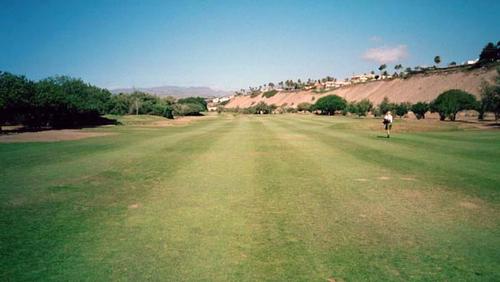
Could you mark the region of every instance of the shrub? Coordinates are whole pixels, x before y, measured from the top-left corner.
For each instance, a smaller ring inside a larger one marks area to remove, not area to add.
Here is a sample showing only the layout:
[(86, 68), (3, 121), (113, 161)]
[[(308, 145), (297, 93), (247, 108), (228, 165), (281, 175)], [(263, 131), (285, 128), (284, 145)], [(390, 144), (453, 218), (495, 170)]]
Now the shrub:
[(173, 110), (171, 106), (166, 106), (164, 109), (163, 116), (168, 119), (172, 119), (174, 118), (173, 114)]
[(261, 93), (261, 91), (257, 90), (252, 90), (250, 93), (250, 97), (253, 98), (254, 98), (260, 95)]
[(473, 95), (462, 90), (454, 89), (443, 92), (430, 105), (431, 112), (438, 112), (440, 116), (440, 120), (445, 120), (443, 119), (448, 118), (453, 121), (456, 119), (456, 114), (460, 111), (469, 109), (473, 109), (477, 108), (477, 100)]
[(428, 110), (429, 112), (429, 104), (424, 102), (417, 102), (417, 103), (412, 105), (411, 108), (411, 110), (415, 115), (417, 119), (425, 119), (425, 114)]
[(366, 116), (368, 112), (372, 110), (373, 106), (372, 102), (367, 99), (364, 99), (359, 102), (354, 104), (354, 109), (356, 114), (358, 114), (358, 116)]
[(207, 103), (203, 97), (186, 97), (188, 98), (183, 98), (178, 100), (177, 103), (182, 104), (197, 104), (201, 105), (202, 109), (201, 111), (206, 111), (207, 109)]
[(205, 110), (201, 104), (197, 103), (178, 103), (173, 106), (173, 111), (175, 115), (182, 116), (198, 116)]
[(382, 115), (390, 111), (394, 110), (395, 106), (395, 104), (394, 103), (390, 103), (388, 98), (386, 97), (384, 97), (382, 102), (380, 103), (379, 107), (378, 107)]
[(274, 105), (268, 105), (264, 102), (260, 102), (255, 106), (254, 107), (254, 113), (258, 114), (262, 113), (263, 114), (271, 114), (277, 107)]
[(500, 66), (497, 70), (496, 85), (491, 85), (485, 82), (481, 86), (481, 102), (478, 110), (480, 113), (480, 118), (481, 120), (485, 111), (489, 111), (494, 113), (496, 122), (500, 117)]
[(312, 110), (317, 110), (321, 111), (321, 114), (332, 115), (330, 114), (335, 114), (336, 111), (340, 111), (345, 109), (347, 105), (347, 103), (345, 99), (336, 95), (328, 95), (317, 100), (317, 101), (312, 108)]
[(262, 97), (268, 98), (272, 97), (278, 93), (278, 91), (276, 90), (269, 90), (271, 91), (267, 91), (262, 94)]
[(300, 111), (310, 111), (312, 106), (312, 104), (305, 102), (301, 103), (297, 105), (297, 110)]
[(400, 117), (401, 118), (405, 115), (407, 114), (411, 107), (412, 106), (411, 103), (407, 102), (402, 102), (404, 103), (396, 104), (394, 108), (396, 115)]

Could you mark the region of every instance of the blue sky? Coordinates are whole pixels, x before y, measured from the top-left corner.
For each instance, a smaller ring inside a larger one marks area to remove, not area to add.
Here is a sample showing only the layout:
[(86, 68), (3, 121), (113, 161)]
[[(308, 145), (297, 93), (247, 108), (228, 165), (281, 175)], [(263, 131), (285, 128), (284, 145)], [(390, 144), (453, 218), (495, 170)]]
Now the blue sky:
[(0, 70), (23, 74), (34, 80), (54, 75), (68, 75), (81, 78), (98, 86), (110, 88), (135, 86), (140, 87), (167, 85), (190, 86), (207, 86), (223, 89), (236, 89), (289, 79), (321, 78), (328, 75), (340, 78), (377, 69), (381, 61), (387, 61), (391, 68), (397, 62), (405, 66), (432, 65), (434, 55), (440, 55), (444, 63), (474, 59), (487, 42), (500, 40), (500, 1), (401, 1), (169, 1), (75, 1), (12, 1), (0, 0)]

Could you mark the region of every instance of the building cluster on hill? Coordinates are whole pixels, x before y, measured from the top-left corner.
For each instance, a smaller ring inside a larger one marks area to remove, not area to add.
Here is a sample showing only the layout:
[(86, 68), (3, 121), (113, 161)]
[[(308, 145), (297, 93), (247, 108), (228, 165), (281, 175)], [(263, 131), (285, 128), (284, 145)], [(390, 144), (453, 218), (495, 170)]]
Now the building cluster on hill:
[(392, 75), (388, 73), (387, 65), (383, 64), (378, 67), (380, 74), (376, 74), (374, 70), (369, 73), (357, 74), (342, 80), (329, 76), (317, 80), (308, 78), (305, 82), (300, 79), (296, 81), (290, 80), (282, 81), (276, 84), (272, 82), (259, 86), (241, 90), (235, 92), (236, 96), (243, 95), (248, 95), (253, 97), (273, 91), (280, 92), (309, 91), (315, 91), (324, 92), (356, 84), (380, 80), (389, 80), (395, 78), (407, 78), (412, 75), (439, 72), (452, 71), (458, 69), (463, 69), (480, 67), (500, 60), (500, 41), (495, 44), (490, 42), (485, 46), (480, 54), (478, 59), (464, 61), (461, 65), (453, 61), (445, 66), (441, 66), (441, 56), (435, 56), (434, 61), (435, 65), (431, 66), (419, 66), (403, 68), (401, 64), (394, 65), (394, 72)]

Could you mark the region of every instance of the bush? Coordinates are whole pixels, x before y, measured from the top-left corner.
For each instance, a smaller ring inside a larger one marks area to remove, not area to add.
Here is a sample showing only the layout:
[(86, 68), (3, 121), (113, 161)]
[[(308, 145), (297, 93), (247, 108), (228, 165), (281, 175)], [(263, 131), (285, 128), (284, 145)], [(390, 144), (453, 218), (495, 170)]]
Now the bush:
[(446, 117), (453, 121), (456, 119), (456, 115), (459, 111), (477, 108), (477, 101), (475, 97), (471, 94), (461, 90), (456, 89), (452, 89), (444, 92), (437, 97), (430, 105), (431, 112), (438, 112), (440, 116), (440, 120), (445, 120)]
[(261, 91), (259, 90), (252, 90), (250, 93), (250, 97), (253, 98), (254, 98), (260, 95), (261, 93)]
[(408, 112), (411, 108), (411, 103), (407, 102), (402, 102), (404, 103), (396, 104), (394, 109), (397, 116), (398, 116), (401, 118), (408, 113)]
[(372, 110), (372, 114), (376, 117), (378, 117), (382, 116), (382, 113), (379, 107), (374, 107)]
[(312, 104), (305, 102), (301, 103), (297, 105), (297, 110), (300, 111), (310, 111), (312, 106)]
[(417, 103), (411, 106), (411, 110), (415, 115), (417, 119), (425, 119), (425, 114), (428, 110), (429, 112), (429, 104), (424, 102), (417, 102)]
[(381, 114), (385, 114), (389, 111), (393, 111), (395, 107), (395, 105), (394, 103), (390, 103), (388, 98), (386, 97), (384, 97), (383, 100), (378, 107), (381, 113)]
[(168, 119), (174, 119), (173, 110), (171, 106), (169, 105), (164, 108), (163, 117), (167, 118)]
[(197, 103), (178, 103), (173, 106), (173, 109), (174, 115), (183, 116), (198, 116), (205, 110), (201, 104)]
[(278, 93), (278, 91), (276, 90), (269, 90), (271, 91), (267, 91), (262, 94), (262, 97), (268, 98), (272, 97)]
[(253, 107), (250, 107), (249, 109), (250, 113), (257, 114), (271, 114), (277, 107), (274, 105), (268, 105), (264, 102), (259, 102), (258, 104)]
[(500, 117), (500, 66), (497, 70), (496, 85), (491, 85), (485, 82), (481, 87), (481, 102), (478, 110), (480, 113), (480, 119), (482, 119), (485, 111), (489, 111), (494, 113), (496, 122)]
[(315, 111), (317, 110), (321, 111), (321, 114), (330, 115), (335, 114), (336, 111), (340, 111), (346, 109), (347, 105), (347, 103), (345, 99), (336, 95), (328, 95), (317, 100), (317, 101), (313, 106), (311, 110)]
[(367, 99), (364, 99), (359, 102), (354, 104), (354, 108), (355, 112), (358, 116), (366, 116), (368, 112), (372, 110), (373, 106), (372, 102)]
[(182, 104), (199, 104), (202, 108), (203, 109), (199, 112), (207, 111), (207, 103), (203, 97), (186, 97), (188, 98), (183, 98), (178, 100), (177, 103)]
[(108, 104), (108, 113), (112, 114), (113, 115), (122, 115), (129, 114), (129, 113), (131, 109), (131, 103), (129, 95), (121, 93), (120, 94), (111, 96), (110, 100)]

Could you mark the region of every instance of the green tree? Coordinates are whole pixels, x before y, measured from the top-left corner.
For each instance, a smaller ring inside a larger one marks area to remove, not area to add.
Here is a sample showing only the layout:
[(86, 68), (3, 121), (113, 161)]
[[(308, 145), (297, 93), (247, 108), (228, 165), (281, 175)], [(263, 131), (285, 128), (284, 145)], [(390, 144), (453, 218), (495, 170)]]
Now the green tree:
[(499, 47), (494, 45), (492, 42), (489, 42), (483, 49), (481, 53), (480, 54), (478, 63), (481, 64), (485, 64), (493, 62), (500, 59), (498, 50), (499, 52)]
[(440, 120), (445, 120), (443, 119), (448, 118), (453, 121), (456, 119), (456, 114), (460, 111), (470, 109), (477, 109), (477, 100), (473, 95), (462, 90), (453, 89), (444, 92), (437, 97), (430, 105), (431, 112), (438, 112), (440, 116)]
[(16, 75), (6, 72), (0, 72), (0, 131), (1, 129), (1, 125), (7, 122), (12, 123), (22, 123), (31, 112), (32, 104), (35, 93), (35, 87), (34, 83), (23, 76)]
[(175, 103), (172, 108), (174, 115), (181, 116), (197, 116), (201, 115), (201, 112), (206, 111), (200, 103)]
[(388, 97), (384, 97), (382, 101), (379, 105), (378, 107), (381, 113), (381, 114), (385, 114), (389, 111), (395, 110), (394, 109), (395, 105), (389, 101)]
[(174, 119), (173, 111), (173, 107), (170, 105), (166, 105), (164, 109), (163, 116), (164, 117), (168, 119)]
[(496, 119), (497, 123), (500, 116), (500, 67), (497, 68), (497, 75), (496, 79), (495, 84), (489, 84), (485, 82), (481, 86), (481, 103), (479, 113), (480, 111), (480, 117), (482, 120), (482, 115), (486, 111), (493, 112), (495, 116), (495, 121)]
[(340, 111), (345, 109), (347, 105), (347, 103), (345, 99), (336, 95), (328, 95), (317, 100), (315, 104), (313, 105), (312, 110), (317, 110), (321, 111), (321, 114), (330, 115), (335, 114), (336, 111)]
[(271, 114), (277, 107), (274, 105), (269, 105), (262, 101), (255, 105), (251, 111), (252, 113), (257, 114)]
[(454, 61), (453, 61), (449, 63), (449, 66), (455, 66), (458, 64)]
[(373, 104), (370, 100), (366, 99), (363, 99), (355, 104), (356, 112), (358, 115), (359, 116), (366, 116), (368, 112), (372, 110), (373, 108)]
[(34, 127), (46, 126), (53, 127), (71, 127), (85, 125), (98, 124), (105, 121), (99, 116), (107, 112), (111, 95), (108, 90), (102, 89), (88, 84), (79, 79), (63, 76), (57, 76), (44, 79), (36, 83), (36, 93), (33, 102), (33, 107), (29, 118), (26, 122), (27, 126)]
[(405, 115), (407, 114), (411, 107), (411, 103), (407, 102), (403, 102), (403, 103), (396, 104), (394, 109), (397, 116), (398, 116), (401, 118)]
[(436, 56), (434, 57), (434, 61), (438, 66), (441, 62), (441, 60), (440, 56)]
[(201, 111), (206, 111), (207, 109), (207, 103), (203, 97), (186, 97), (188, 98), (183, 98), (178, 100), (177, 103), (182, 104), (200, 104), (203, 110)]
[(128, 114), (131, 108), (131, 103), (129, 95), (121, 93), (116, 95), (111, 96), (110, 100), (108, 104), (108, 113), (115, 115), (124, 115)]
[(382, 73), (382, 71), (386, 69), (387, 67), (387, 65), (385, 64), (383, 64), (379, 66), (378, 70)]
[(417, 119), (425, 119), (425, 112), (426, 114), (429, 110), (429, 104), (424, 102), (417, 102), (411, 106), (411, 110), (415, 115)]

